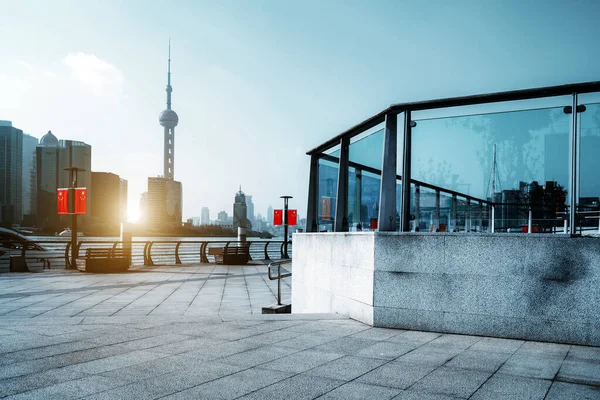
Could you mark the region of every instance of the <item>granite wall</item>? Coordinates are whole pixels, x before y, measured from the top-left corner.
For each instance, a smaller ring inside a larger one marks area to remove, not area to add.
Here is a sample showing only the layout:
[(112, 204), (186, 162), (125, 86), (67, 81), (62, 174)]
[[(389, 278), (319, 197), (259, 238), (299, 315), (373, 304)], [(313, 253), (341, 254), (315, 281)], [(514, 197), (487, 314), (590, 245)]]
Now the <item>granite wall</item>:
[(292, 297), (294, 312), (337, 312), (376, 326), (583, 344), (600, 345), (600, 237), (571, 238), (561, 235), (524, 234), (368, 233), (320, 234), (294, 234), (294, 255)]

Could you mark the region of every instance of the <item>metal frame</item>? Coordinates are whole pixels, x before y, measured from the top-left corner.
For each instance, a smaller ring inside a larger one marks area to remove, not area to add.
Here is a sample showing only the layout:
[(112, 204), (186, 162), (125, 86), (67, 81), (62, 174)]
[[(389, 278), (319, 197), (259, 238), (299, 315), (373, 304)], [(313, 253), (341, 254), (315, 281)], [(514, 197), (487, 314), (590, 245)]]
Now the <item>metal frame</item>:
[[(390, 215), (395, 216), (395, 211), (390, 214), (391, 204), (395, 204), (395, 180), (392, 200), (389, 192), (391, 185), (390, 169), (394, 161), (391, 157), (397, 156), (390, 153), (393, 128), (392, 118), (403, 112), (404, 120), (402, 165), (402, 177), (396, 175), (396, 179), (402, 179), (402, 185), (400, 211), (400, 232), (410, 231), (410, 204), (411, 186), (408, 182), (427, 188), (439, 189), (433, 185), (411, 179), (411, 152), (412, 130), (411, 112), (474, 105), (546, 98), (551, 97), (570, 95), (573, 100), (572, 107), (566, 107), (565, 112), (570, 108), (572, 114), (570, 164), (570, 190), (571, 194), (569, 218), (571, 235), (576, 233), (577, 220), (579, 143), (577, 114), (586, 109), (578, 105), (578, 94), (600, 92), (600, 81), (588, 82), (467, 96), (397, 104), (392, 105), (322, 144), (307, 152), (311, 159), (307, 221), (307, 231), (315, 233), (318, 229), (318, 160), (322, 158), (339, 162), (338, 183), (338, 194), (336, 198), (336, 212), (335, 231), (348, 231), (348, 166), (381, 175), (379, 230), (395, 230), (395, 221), (388, 221)], [(349, 144), (350, 139), (378, 125), (385, 122), (384, 156), (381, 170), (350, 162), (344, 144)], [(468, 203), (474, 201), (491, 206), (491, 218), (495, 217), (494, 202), (477, 198), (442, 188), (442, 192), (466, 198)], [(340, 159), (323, 153), (323, 152), (341, 143)], [(490, 230), (494, 231), (495, 225), (492, 219)]]

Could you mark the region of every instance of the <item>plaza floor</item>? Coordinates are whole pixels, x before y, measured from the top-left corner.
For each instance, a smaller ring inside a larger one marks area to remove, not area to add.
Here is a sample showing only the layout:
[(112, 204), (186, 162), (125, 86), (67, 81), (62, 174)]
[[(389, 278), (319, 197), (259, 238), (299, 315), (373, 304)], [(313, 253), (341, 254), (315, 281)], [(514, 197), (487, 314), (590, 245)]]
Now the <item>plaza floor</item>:
[[(0, 275), (0, 398), (21, 399), (156, 399), (310, 399), (314, 398), (333, 399), (600, 399), (600, 348), (470, 336), (374, 328), (338, 315), (293, 314), (280, 316), (260, 314), (261, 307), (275, 303), (276, 282), (267, 280), (266, 266), (257, 264), (242, 267), (209, 265), (145, 268), (125, 274), (89, 274), (60, 270), (40, 273)], [(289, 301), (290, 287), (284, 282), (284, 299)]]

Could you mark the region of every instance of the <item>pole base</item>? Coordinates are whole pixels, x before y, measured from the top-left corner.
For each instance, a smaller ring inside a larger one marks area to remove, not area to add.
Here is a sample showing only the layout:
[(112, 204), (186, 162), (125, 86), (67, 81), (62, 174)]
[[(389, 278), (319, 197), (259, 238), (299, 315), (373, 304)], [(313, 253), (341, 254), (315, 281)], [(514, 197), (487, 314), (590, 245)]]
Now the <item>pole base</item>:
[(262, 314), (290, 314), (292, 308), (291, 304), (285, 304), (279, 305), (275, 304), (275, 305), (268, 306), (262, 308)]

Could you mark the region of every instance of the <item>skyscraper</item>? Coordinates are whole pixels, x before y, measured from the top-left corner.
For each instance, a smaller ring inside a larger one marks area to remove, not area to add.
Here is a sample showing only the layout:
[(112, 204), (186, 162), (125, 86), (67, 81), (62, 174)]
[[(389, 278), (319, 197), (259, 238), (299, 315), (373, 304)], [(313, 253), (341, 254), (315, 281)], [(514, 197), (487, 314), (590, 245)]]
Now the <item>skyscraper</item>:
[(235, 197), (235, 201), (233, 205), (233, 226), (236, 230), (238, 227), (251, 229), (253, 227), (247, 217), (247, 211), (246, 196), (242, 191), (240, 185), (240, 190), (236, 193)]
[[(91, 211), (93, 200), (93, 191), (91, 179), (91, 146), (83, 142), (68, 140), (59, 140), (49, 131), (40, 140), (36, 150), (37, 185), (36, 218), (38, 227), (49, 232), (62, 230), (66, 226), (70, 225), (70, 218), (60, 218), (57, 214), (57, 205), (56, 192), (57, 188), (67, 188), (71, 186), (70, 173), (64, 168), (75, 167), (85, 170), (77, 173), (77, 187), (87, 187), (87, 209)], [(79, 218), (81, 228), (85, 228), (89, 218), (89, 213)]]
[(35, 184), (36, 180), (31, 177), (36, 175), (36, 161), (35, 163), (36, 147), (38, 144), (38, 139), (28, 134), (23, 134), (22, 178), (22, 210), (23, 214), (35, 214), (35, 192), (36, 186)]
[(92, 205), (90, 215), (93, 221), (95, 231), (117, 235), (120, 230), (120, 226), (121, 222), (125, 222), (127, 202), (127, 181), (112, 173), (102, 172), (92, 172), (92, 186), (93, 190)]
[(163, 177), (148, 177), (147, 223), (152, 227), (158, 228), (168, 226), (181, 226), (182, 220), (182, 186), (180, 182), (174, 180), (174, 129), (177, 125), (179, 120), (177, 113), (171, 109), (171, 96), (172, 90), (170, 64), (171, 66), (170, 51), (170, 41), (169, 44), (168, 73), (168, 78), (166, 90), (167, 94), (167, 108), (159, 114), (159, 123), (164, 129), (164, 144)]
[(274, 214), (272, 206), (269, 206), (267, 212), (267, 223), (272, 226), (273, 225), (273, 221), (274, 215), (272, 214)]
[(202, 207), (201, 214), (201, 225), (209, 225), (210, 223), (210, 215), (209, 208), (207, 207)]
[(11, 121), (0, 121), (0, 224), (10, 227), (15, 223), (20, 223), (22, 219), (22, 181), (23, 165), (22, 160), (23, 152), (22, 148), (23, 144), (23, 131), (13, 127)]
[(252, 195), (246, 195), (247, 215), (248, 220), (250, 221), (253, 226), (255, 224), (254, 205), (252, 199)]

